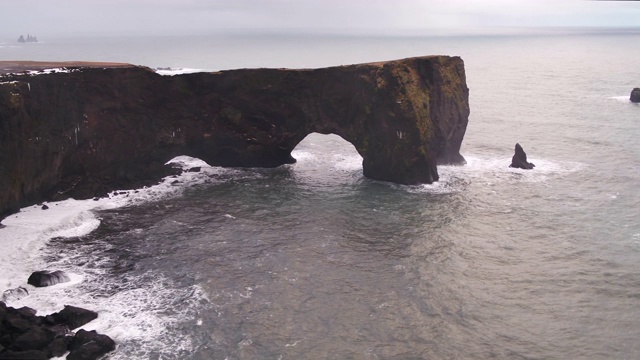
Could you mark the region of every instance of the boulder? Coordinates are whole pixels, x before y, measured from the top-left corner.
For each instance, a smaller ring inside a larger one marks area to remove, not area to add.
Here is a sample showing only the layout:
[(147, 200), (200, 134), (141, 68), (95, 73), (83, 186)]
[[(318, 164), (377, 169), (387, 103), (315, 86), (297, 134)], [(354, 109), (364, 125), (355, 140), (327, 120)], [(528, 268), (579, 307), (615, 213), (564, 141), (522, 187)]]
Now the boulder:
[(630, 101), (636, 103), (640, 103), (640, 88), (634, 88), (631, 92), (630, 97)]
[(61, 357), (68, 351), (73, 352), (73, 356), (70, 352), (68, 359), (97, 359), (115, 348), (115, 343), (108, 336), (99, 334), (94, 331), (89, 332), (81, 329), (75, 335), (70, 331), (69, 327), (75, 328), (83, 325), (97, 317), (97, 313), (84, 309), (67, 305), (62, 311), (45, 317), (35, 316), (35, 310), (25, 307), (18, 309), (8, 307), (0, 301), (0, 359), (47, 359), (51, 357)]
[(23, 287), (17, 287), (19, 288), (5, 290), (0, 298), (0, 301), (7, 302), (16, 301), (21, 299), (29, 295), (29, 293), (27, 289)]
[(84, 325), (97, 318), (99, 316), (96, 312), (78, 307), (66, 305), (60, 312), (51, 315), (56, 325), (65, 325), (72, 330)]
[(510, 167), (514, 168), (527, 169), (532, 169), (536, 166), (532, 163), (527, 162), (527, 156), (520, 144), (516, 142), (515, 149), (515, 153), (512, 158), (512, 162)]
[(44, 327), (33, 326), (26, 332), (16, 337), (12, 345), (11, 346), (11, 350), (21, 351), (34, 350), (42, 350), (54, 340), (55, 336), (54, 332)]
[(90, 360), (97, 359), (102, 356), (115, 349), (115, 343), (112, 339), (105, 335), (99, 334), (95, 331), (88, 331), (81, 329), (76, 334), (69, 346), (70, 353), (67, 356), (67, 360)]
[(51, 357), (60, 357), (65, 354), (68, 350), (68, 346), (69, 346), (73, 338), (72, 336), (58, 336), (43, 350)]
[(31, 274), (31, 275), (28, 279), (27, 283), (36, 287), (42, 287), (51, 286), (56, 284), (71, 281), (67, 274), (60, 270), (56, 271), (46, 271), (37, 271)]
[(15, 351), (9, 350), (4, 352), (0, 353), (0, 360), (18, 359), (23, 360), (27, 359), (32, 360), (45, 360), (50, 358), (42, 351), (37, 350), (19, 351)]

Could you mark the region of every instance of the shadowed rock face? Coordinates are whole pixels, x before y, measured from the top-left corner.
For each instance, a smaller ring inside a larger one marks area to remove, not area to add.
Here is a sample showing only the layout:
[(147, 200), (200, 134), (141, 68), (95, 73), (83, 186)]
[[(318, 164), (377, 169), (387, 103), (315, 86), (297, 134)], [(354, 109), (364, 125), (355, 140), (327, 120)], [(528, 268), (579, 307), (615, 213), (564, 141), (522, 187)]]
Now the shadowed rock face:
[[(0, 215), (43, 199), (86, 198), (103, 195), (109, 190), (147, 184), (171, 172), (163, 164), (174, 156), (183, 155), (198, 157), (215, 166), (252, 167), (273, 167), (295, 162), (290, 153), (302, 139), (312, 132), (337, 134), (353, 144), (363, 158), (363, 174), (369, 178), (405, 184), (430, 183), (439, 179), (436, 164), (464, 164), (464, 158), (458, 153), (468, 123), (469, 107), (463, 61), (459, 57), (433, 56), (385, 62), (309, 70), (255, 69), (163, 76), (143, 67), (91, 65), (69, 66), (70, 72), (35, 75), (17, 74), (0, 74), (0, 189)], [(22, 67), (42, 68), (56, 66), (31, 63)]]

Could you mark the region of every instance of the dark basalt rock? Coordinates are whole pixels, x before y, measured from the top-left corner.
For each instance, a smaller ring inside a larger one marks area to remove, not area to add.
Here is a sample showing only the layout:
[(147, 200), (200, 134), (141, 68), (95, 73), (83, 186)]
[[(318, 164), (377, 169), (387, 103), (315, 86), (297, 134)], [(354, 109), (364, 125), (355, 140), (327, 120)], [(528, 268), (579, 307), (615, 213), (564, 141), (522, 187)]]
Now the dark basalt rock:
[(44, 327), (33, 326), (28, 330), (24, 333), (18, 336), (13, 342), (13, 343), (9, 349), (19, 351), (36, 350), (42, 350), (54, 340), (55, 336), (54, 332)]
[(0, 298), (0, 301), (7, 303), (6, 302), (16, 301), (28, 296), (29, 294), (28, 290), (23, 287), (19, 287), (17, 288), (5, 290)]
[(513, 157), (512, 158), (512, 162), (510, 166), (510, 167), (514, 168), (527, 169), (532, 169), (536, 166), (532, 163), (527, 162), (527, 158), (526, 154), (520, 144), (516, 143), (515, 148), (515, 153)]
[(0, 353), (0, 360), (18, 359), (23, 360), (45, 360), (50, 359), (45, 352), (36, 350), (20, 351), (15, 351), (9, 350), (4, 352)]
[(81, 328), (76, 334), (69, 346), (70, 353), (67, 356), (67, 360), (88, 360), (97, 359), (107, 353), (115, 349), (115, 342), (110, 338), (108, 336), (99, 334), (95, 331), (86, 331)]
[(66, 353), (71, 342), (74, 336), (58, 336), (43, 350), (47, 353), (49, 357), (60, 357)]
[(84, 325), (97, 318), (98, 314), (95, 312), (81, 308), (73, 306), (66, 305), (61, 311), (57, 313), (52, 315), (53, 319), (56, 324), (69, 326), (67, 327), (72, 330)]
[(640, 103), (640, 88), (634, 88), (631, 92), (630, 97), (630, 101), (636, 103)]
[(44, 317), (35, 316), (35, 310), (28, 308), (13, 309), (0, 301), (0, 359), (47, 359), (51, 357), (59, 357), (70, 351), (68, 359), (97, 359), (115, 348), (115, 343), (108, 336), (99, 334), (94, 331), (88, 332), (80, 329), (75, 335), (70, 331), (68, 327), (78, 327), (97, 317), (96, 313), (82, 308), (67, 306), (60, 312)]
[(38, 63), (20, 64), (0, 61), (0, 135), (0, 162), (0, 216), (43, 199), (88, 199), (105, 195), (108, 191), (154, 184), (158, 179), (177, 172), (165, 163), (177, 155), (195, 156), (213, 166), (236, 167), (275, 167), (296, 162), (290, 153), (309, 133), (336, 134), (353, 144), (363, 159), (363, 174), (369, 178), (405, 184), (431, 183), (438, 180), (437, 164), (461, 164), (465, 162), (459, 151), (469, 117), (468, 91), (462, 58), (446, 56), (429, 56), (401, 60), (318, 69), (248, 69), (166, 76), (161, 76), (150, 69), (126, 64), (114, 65), (85, 64), (75, 67), (65, 64), (46, 63), (46, 68), (65, 66), (74, 71), (31, 76), (23, 73), (2, 74), (5, 68), (25, 70), (45, 66)]
[(186, 171), (189, 172), (199, 172), (201, 171), (201, 167), (193, 167), (191, 168), (190, 168)]
[(71, 281), (67, 274), (60, 270), (51, 272), (52, 271), (37, 271), (31, 274), (31, 275), (28, 279), (27, 283), (36, 287), (42, 287), (51, 286), (56, 284)]

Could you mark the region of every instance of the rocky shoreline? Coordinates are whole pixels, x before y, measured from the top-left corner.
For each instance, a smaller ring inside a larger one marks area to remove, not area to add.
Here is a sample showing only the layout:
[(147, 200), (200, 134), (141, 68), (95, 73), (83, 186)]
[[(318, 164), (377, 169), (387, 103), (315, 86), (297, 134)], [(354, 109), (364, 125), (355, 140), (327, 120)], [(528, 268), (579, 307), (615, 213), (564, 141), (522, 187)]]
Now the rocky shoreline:
[(97, 359), (114, 350), (116, 345), (112, 339), (95, 331), (88, 331), (81, 329), (75, 332), (72, 331), (86, 324), (98, 317), (98, 313), (77, 307), (66, 305), (62, 311), (46, 316), (36, 316), (37, 310), (28, 307), (16, 308), (7, 306), (4, 302), (0, 302), (0, 360), (9, 359), (47, 359), (66, 355), (67, 360), (86, 360)]

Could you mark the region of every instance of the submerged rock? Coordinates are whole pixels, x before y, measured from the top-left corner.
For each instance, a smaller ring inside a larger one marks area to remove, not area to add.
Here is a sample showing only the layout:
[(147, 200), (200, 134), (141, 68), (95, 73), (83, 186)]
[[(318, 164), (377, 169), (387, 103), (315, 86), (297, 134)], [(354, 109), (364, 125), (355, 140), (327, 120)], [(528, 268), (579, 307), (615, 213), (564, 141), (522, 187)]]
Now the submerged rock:
[(630, 101), (636, 103), (640, 103), (640, 88), (634, 88), (631, 92), (630, 97)]
[(514, 168), (527, 169), (532, 169), (536, 166), (533, 163), (527, 162), (527, 156), (520, 144), (516, 142), (515, 149), (515, 153), (512, 158), (512, 162), (510, 167)]
[(31, 274), (31, 275), (28, 279), (27, 283), (36, 287), (43, 287), (55, 285), (61, 283), (69, 282), (70, 280), (69, 276), (64, 272), (59, 270), (57, 271), (48, 271), (37, 271)]

